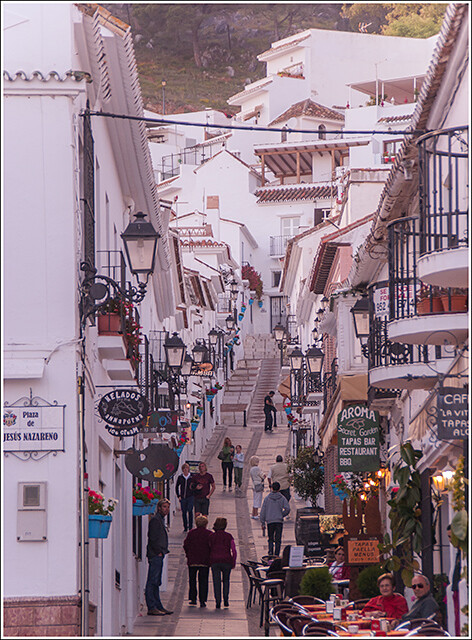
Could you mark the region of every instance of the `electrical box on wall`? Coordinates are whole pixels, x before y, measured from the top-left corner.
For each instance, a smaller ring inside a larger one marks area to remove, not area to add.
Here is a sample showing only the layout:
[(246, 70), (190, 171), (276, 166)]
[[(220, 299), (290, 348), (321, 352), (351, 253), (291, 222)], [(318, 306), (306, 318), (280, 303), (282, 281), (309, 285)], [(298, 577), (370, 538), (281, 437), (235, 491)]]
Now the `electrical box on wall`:
[(17, 541), (43, 541), (47, 540), (47, 521), (46, 498), (47, 482), (18, 482), (18, 489), (17, 535)]

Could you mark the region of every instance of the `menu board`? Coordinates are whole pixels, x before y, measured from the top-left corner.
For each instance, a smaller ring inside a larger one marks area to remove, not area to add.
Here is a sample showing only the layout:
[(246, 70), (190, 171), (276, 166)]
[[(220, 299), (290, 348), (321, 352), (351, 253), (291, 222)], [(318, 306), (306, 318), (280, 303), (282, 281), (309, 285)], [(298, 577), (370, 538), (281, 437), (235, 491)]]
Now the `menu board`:
[(378, 547), (379, 539), (374, 537), (366, 538), (362, 538), (350, 538), (346, 541), (347, 551), (347, 565), (355, 565), (378, 564), (380, 561), (380, 555)]

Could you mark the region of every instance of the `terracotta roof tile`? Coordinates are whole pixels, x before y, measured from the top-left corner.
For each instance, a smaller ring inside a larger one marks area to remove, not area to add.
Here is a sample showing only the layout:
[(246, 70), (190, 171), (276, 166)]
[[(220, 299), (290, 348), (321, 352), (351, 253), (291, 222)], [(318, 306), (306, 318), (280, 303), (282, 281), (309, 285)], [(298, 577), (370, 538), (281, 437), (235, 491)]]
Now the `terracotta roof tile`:
[(275, 125), (287, 120), (292, 117), (306, 116), (310, 117), (334, 120), (344, 122), (344, 115), (332, 109), (315, 102), (310, 99), (306, 99), (293, 105), (271, 122), (268, 126)]
[(405, 115), (391, 116), (380, 118), (378, 122), (382, 123), (405, 122), (411, 120), (413, 114), (407, 114)]
[(258, 197), (257, 203), (274, 203), (292, 201), (312, 200), (320, 198), (329, 198), (336, 197), (337, 189), (334, 185), (323, 185), (319, 186), (302, 184), (300, 185), (287, 185), (258, 189), (255, 192), (256, 197)]

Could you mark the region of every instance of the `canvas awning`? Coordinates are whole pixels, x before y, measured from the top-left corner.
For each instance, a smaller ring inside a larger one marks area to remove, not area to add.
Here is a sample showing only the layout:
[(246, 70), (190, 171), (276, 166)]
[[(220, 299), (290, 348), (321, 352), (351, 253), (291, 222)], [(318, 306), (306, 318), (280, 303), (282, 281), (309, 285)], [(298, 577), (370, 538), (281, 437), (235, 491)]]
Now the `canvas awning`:
[(337, 417), (346, 403), (355, 402), (367, 402), (368, 380), (367, 374), (358, 375), (345, 376), (340, 379), (336, 400), (326, 416), (327, 422), (322, 438), (322, 448), (325, 452), (333, 437), (337, 432)]
[(279, 384), (278, 389), (279, 393), (284, 397), (290, 397), (290, 375), (289, 375)]

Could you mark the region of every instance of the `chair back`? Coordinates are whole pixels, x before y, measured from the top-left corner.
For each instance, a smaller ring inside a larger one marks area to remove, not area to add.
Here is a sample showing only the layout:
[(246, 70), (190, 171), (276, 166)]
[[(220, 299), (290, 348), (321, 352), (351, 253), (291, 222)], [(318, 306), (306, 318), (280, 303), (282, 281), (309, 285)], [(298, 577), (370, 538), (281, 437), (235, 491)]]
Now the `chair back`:
[(406, 637), (412, 637), (418, 636), (422, 637), (426, 636), (435, 637), (451, 637), (450, 634), (443, 629), (439, 625), (429, 624), (425, 624), (415, 628), (406, 635)]
[(290, 615), (286, 623), (289, 628), (290, 626), (297, 637), (302, 636), (302, 631), (305, 626), (311, 622), (313, 622), (312, 616), (302, 615)]
[(408, 629), (413, 630), (422, 625), (435, 626), (441, 628), (437, 622), (430, 618), (414, 618), (414, 619), (406, 621), (400, 624), (396, 628), (397, 630)]
[(326, 629), (315, 624), (310, 623), (305, 626), (302, 630), (302, 636), (306, 636), (325, 637), (323, 636), (332, 637), (341, 637), (336, 632)]
[(274, 617), (275, 621), (278, 625), (281, 631), (283, 636), (292, 636), (293, 632), (292, 628), (287, 624), (289, 617), (294, 613), (287, 611), (281, 610), (276, 613)]
[(287, 612), (293, 615), (299, 614), (300, 612), (298, 608), (292, 605), (287, 602), (283, 602), (276, 604), (270, 609), (269, 616), (271, 620), (275, 621), (275, 617), (279, 611)]
[(298, 596), (291, 597), (289, 601), (297, 604), (304, 605), (325, 604), (325, 601), (310, 595), (298, 595)]

